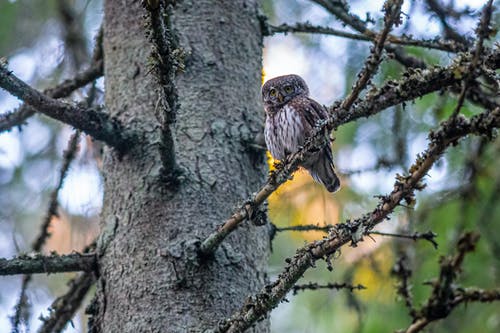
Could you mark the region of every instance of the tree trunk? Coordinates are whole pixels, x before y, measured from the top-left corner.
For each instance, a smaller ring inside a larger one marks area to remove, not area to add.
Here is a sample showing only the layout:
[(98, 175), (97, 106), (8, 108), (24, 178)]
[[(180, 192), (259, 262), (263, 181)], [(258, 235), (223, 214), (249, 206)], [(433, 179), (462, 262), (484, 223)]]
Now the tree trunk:
[[(261, 36), (257, 1), (175, 1), (169, 18), (185, 59), (185, 68), (174, 80), (178, 97), (177, 121), (171, 126), (175, 145), (176, 164), (180, 174), (176, 181), (163, 181), (162, 154), (164, 150), (161, 125), (157, 119), (159, 94), (158, 83), (151, 71), (151, 42), (146, 35), (145, 27), (148, 11), (136, 0), (106, 0), (105, 5), (104, 48), (106, 87), (106, 104), (108, 112), (139, 133), (144, 133), (144, 143), (123, 157), (109, 149), (104, 152), (104, 189), (105, 195), (102, 218), (106, 236), (101, 240), (100, 280), (93, 308), (93, 330), (105, 332), (201, 332), (216, 327), (218, 321), (228, 316), (243, 304), (246, 296), (260, 289), (266, 280), (265, 269), (269, 252), (266, 228), (246, 224), (228, 238), (211, 258), (199, 259), (195, 250), (199, 242), (230, 216), (232, 210), (264, 182), (266, 170), (264, 153), (251, 152), (244, 144), (262, 129), (263, 111), (258, 101), (261, 78)], [(268, 320), (258, 324), (255, 331), (264, 332), (269, 330)]]

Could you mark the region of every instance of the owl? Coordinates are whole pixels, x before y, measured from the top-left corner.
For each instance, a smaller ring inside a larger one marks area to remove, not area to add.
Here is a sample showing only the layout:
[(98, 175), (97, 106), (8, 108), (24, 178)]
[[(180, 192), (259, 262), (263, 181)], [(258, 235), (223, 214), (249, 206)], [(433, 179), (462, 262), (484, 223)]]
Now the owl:
[[(293, 74), (273, 78), (267, 81), (262, 88), (262, 98), (266, 114), (265, 131), (265, 139), (267, 147), (274, 159), (280, 160), (298, 151), (312, 133), (317, 122), (328, 117), (326, 108), (310, 98), (308, 86), (300, 76)], [(340, 187), (340, 181), (334, 170), (333, 157), (329, 142), (321, 150), (312, 153), (304, 161), (301, 166), (308, 170), (312, 177), (318, 182), (324, 185), (329, 192), (336, 192)], [(324, 140), (330, 140), (326, 136)]]

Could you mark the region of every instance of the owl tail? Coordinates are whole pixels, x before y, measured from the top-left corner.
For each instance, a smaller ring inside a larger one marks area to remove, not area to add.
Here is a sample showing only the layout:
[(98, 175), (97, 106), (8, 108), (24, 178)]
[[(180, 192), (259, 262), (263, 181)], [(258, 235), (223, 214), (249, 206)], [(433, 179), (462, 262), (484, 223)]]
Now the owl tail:
[(324, 185), (329, 192), (336, 192), (340, 187), (340, 181), (334, 170), (333, 158), (332, 153), (329, 147), (325, 147), (317, 156), (311, 164), (306, 166), (306, 168), (310, 173), (314, 180)]

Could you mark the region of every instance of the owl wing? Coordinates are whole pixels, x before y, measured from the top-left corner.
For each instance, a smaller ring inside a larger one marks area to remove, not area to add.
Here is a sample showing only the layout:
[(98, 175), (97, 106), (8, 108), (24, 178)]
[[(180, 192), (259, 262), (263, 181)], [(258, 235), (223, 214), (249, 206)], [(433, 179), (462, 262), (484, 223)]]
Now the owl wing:
[[(326, 136), (325, 139), (329, 141), (324, 148), (310, 156), (304, 161), (303, 165), (310, 173), (316, 181), (323, 184), (329, 192), (334, 192), (338, 190), (340, 186), (340, 182), (338, 177), (335, 172), (332, 151), (330, 147), (329, 140)], [(303, 112), (300, 112), (303, 118), (305, 138), (311, 136), (318, 121), (328, 119), (328, 114), (326, 108), (310, 98), (304, 97), (300, 102)]]
[(312, 99), (307, 97), (303, 97), (296, 100), (296, 102), (301, 106), (296, 106), (296, 109), (303, 110), (300, 113), (303, 119), (304, 129), (304, 133), (306, 137), (310, 136), (318, 122), (318, 121), (323, 120), (328, 118), (328, 114), (324, 106)]

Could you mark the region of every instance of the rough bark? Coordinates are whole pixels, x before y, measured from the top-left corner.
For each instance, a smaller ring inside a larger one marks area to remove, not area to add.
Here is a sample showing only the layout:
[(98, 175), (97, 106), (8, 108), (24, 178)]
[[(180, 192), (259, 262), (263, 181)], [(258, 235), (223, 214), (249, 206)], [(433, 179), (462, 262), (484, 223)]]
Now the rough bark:
[[(184, 72), (177, 74), (175, 82), (179, 105), (172, 129), (175, 145), (176, 164), (181, 173), (175, 181), (162, 181), (162, 129), (156, 115), (159, 111), (157, 82), (149, 69), (151, 44), (145, 33), (145, 10), (139, 1), (107, 0), (105, 5), (104, 48), (106, 87), (106, 103), (109, 113), (139, 133), (145, 133), (144, 144), (133, 148), (126, 156), (120, 156), (108, 148), (105, 152), (103, 173), (105, 195), (102, 216), (104, 235), (100, 243), (100, 275), (95, 303), (91, 306), (93, 330), (104, 332), (200, 332), (214, 328), (219, 320), (228, 316), (239, 307), (246, 296), (261, 289), (265, 281), (265, 267), (268, 255), (268, 239), (265, 228), (246, 225), (231, 235), (212, 258), (199, 259), (197, 252), (198, 241), (205, 237), (230, 214), (233, 208), (264, 182), (266, 173), (265, 158), (262, 152), (252, 152), (244, 144), (259, 131), (263, 122), (263, 112), (258, 101), (261, 76), (261, 36), (258, 17), (258, 1), (176, 1), (172, 8), (171, 21), (182, 51), (186, 54)], [(269, 330), (268, 320), (255, 327), (255, 331), (264, 332)]]

